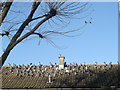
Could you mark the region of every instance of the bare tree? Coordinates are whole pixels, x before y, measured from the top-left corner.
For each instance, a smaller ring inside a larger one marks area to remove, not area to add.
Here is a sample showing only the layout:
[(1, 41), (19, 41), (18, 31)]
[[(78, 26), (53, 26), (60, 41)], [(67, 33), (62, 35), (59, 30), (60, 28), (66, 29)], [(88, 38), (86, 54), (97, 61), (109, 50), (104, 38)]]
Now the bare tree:
[[(66, 25), (69, 24), (71, 17), (73, 17), (73, 16), (82, 13), (85, 9), (87, 7), (88, 3), (81, 3), (81, 2), (64, 2), (62, 1), (62, 2), (38, 2), (38, 1), (32, 2), (31, 7), (29, 14), (25, 15), (26, 18), (24, 20), (18, 20), (18, 21), (15, 21), (12, 19), (11, 21), (7, 21), (7, 20), (5, 20), (6, 17), (9, 17), (9, 14), (7, 15), (8, 11), (10, 12), (11, 11), (14, 12), (15, 14), (18, 13), (18, 12), (10, 9), (11, 5), (13, 6), (16, 5), (17, 3), (16, 4), (12, 4), (12, 2), (6, 2), (5, 6), (4, 6), (3, 12), (2, 12), (2, 20), (0, 21), (1, 27), (2, 25), (4, 26), (4, 24), (9, 23), (10, 24), (10, 27), (8, 28), (7, 29), (2, 31), (2, 33), (0, 33), (0, 34), (3, 38), (4, 36), (10, 36), (10, 41), (7, 47), (6, 48), (1, 57), (0, 57), (0, 67), (2, 67), (3, 64), (4, 64), (5, 61), (5, 62), (12, 49), (19, 43), (29, 37), (29, 36), (32, 36), (32, 35), (37, 35), (40, 39), (47, 38), (47, 36), (49, 36), (54, 34), (59, 34), (59, 35), (70, 36), (70, 37), (74, 35), (68, 35), (68, 33), (72, 33), (72, 32), (75, 32), (78, 31), (79, 29), (69, 30), (69, 31), (65, 31), (60, 29), (59, 30), (44, 30), (42, 31), (42, 30), (40, 30), (40, 27), (43, 25), (43, 23), (48, 22), (48, 23), (50, 26), (53, 26), (51, 25), (51, 22), (58, 25), (59, 27), (60, 25)], [(13, 23), (12, 20), (15, 22)], [(37, 13), (39, 13), (39, 15)], [(60, 22), (59, 24), (58, 22)], [(22, 13), (24, 15), (23, 13)]]

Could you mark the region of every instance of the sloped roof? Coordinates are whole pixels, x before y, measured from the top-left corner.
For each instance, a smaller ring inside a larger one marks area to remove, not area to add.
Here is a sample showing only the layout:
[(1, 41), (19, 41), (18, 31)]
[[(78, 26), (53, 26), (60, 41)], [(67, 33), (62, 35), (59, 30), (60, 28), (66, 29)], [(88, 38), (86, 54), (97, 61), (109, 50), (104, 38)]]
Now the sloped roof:
[[(93, 66), (95, 65), (88, 65), (92, 67), (92, 71), (90, 72), (86, 71), (82, 72), (82, 71), (80, 68), (76, 75), (75, 72), (61, 74), (61, 73), (58, 75), (57, 73), (56, 76), (54, 76), (51, 75), (51, 83), (48, 83), (50, 77), (46, 76), (46, 73), (43, 75), (38, 76), (37, 73), (34, 73), (34, 75), (30, 75), (26, 74), (22, 75), (17, 75), (14, 67), (12, 70), (14, 71), (9, 71), (11, 70), (10, 68), (14, 66), (6, 66), (2, 67), (2, 73), (1, 71), (2, 79), (2, 88), (39, 88), (60, 87), (93, 87), (110, 86), (116, 86), (120, 85), (118, 78), (118, 66), (117, 64), (113, 64), (111, 69), (108, 65), (105, 69), (96, 70)], [(58, 74), (60, 72), (64, 72), (64, 70), (59, 70)], [(21, 71), (23, 71), (23, 68), (21, 68)], [(37, 64), (36, 66), (38, 67)], [(100, 65), (103, 66), (105, 65)], [(48, 71), (50, 71), (49, 69)], [(46, 70), (45, 72), (47, 72)]]

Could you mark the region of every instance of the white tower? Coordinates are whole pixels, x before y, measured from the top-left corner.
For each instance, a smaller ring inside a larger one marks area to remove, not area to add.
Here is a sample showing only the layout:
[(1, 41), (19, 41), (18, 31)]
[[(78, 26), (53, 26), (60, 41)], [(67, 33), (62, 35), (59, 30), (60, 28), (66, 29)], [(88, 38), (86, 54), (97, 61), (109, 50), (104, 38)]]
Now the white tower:
[(65, 57), (64, 56), (60, 56), (58, 57), (59, 59), (59, 69), (64, 69), (64, 61)]

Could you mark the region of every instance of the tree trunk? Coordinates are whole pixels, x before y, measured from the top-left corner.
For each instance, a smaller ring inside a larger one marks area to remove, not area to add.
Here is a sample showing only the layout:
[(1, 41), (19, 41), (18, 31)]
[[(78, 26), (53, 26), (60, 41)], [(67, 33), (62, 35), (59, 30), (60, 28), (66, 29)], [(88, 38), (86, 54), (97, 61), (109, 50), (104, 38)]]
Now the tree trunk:
[(2, 67), (9, 54), (10, 53), (10, 49), (9, 51), (5, 51), (0, 58), (0, 67)]

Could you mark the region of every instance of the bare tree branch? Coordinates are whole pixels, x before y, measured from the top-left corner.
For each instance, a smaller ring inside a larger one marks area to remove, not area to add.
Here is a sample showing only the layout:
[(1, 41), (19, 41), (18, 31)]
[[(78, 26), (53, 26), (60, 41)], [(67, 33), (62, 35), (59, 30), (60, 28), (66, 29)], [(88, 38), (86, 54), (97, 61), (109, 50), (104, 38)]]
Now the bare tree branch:
[[(13, 0), (10, 1), (12, 2), (6, 2), (6, 3), (2, 11), (1, 16), (2, 16), (0, 20), (0, 27), (7, 14), (13, 2)], [(7, 1), (8, 1), (9, 0), (7, 0)]]
[(34, 31), (36, 31), (39, 27), (41, 25), (46, 21), (51, 18), (51, 14), (50, 16), (45, 18), (40, 22), (29, 32), (24, 35), (15, 42), (15, 45), (22, 41), (22, 40), (26, 38), (30, 35), (34, 33)]
[(39, 19), (45, 17), (45, 15), (43, 15), (32, 19), (31, 21)]
[(32, 33), (38, 35), (40, 38), (44, 38), (44, 36), (43, 36), (39, 33)]
[[(16, 41), (23, 31), (24, 29), (32, 19), (32, 17), (40, 3), (41, 2), (35, 3), (37, 2), (34, 2), (32, 8), (32, 9), (27, 19), (25, 20), (16, 33), (13, 37), (9, 45), (8, 44), (8, 48)], [(34, 8), (33, 9), (33, 7), (34, 7)]]

